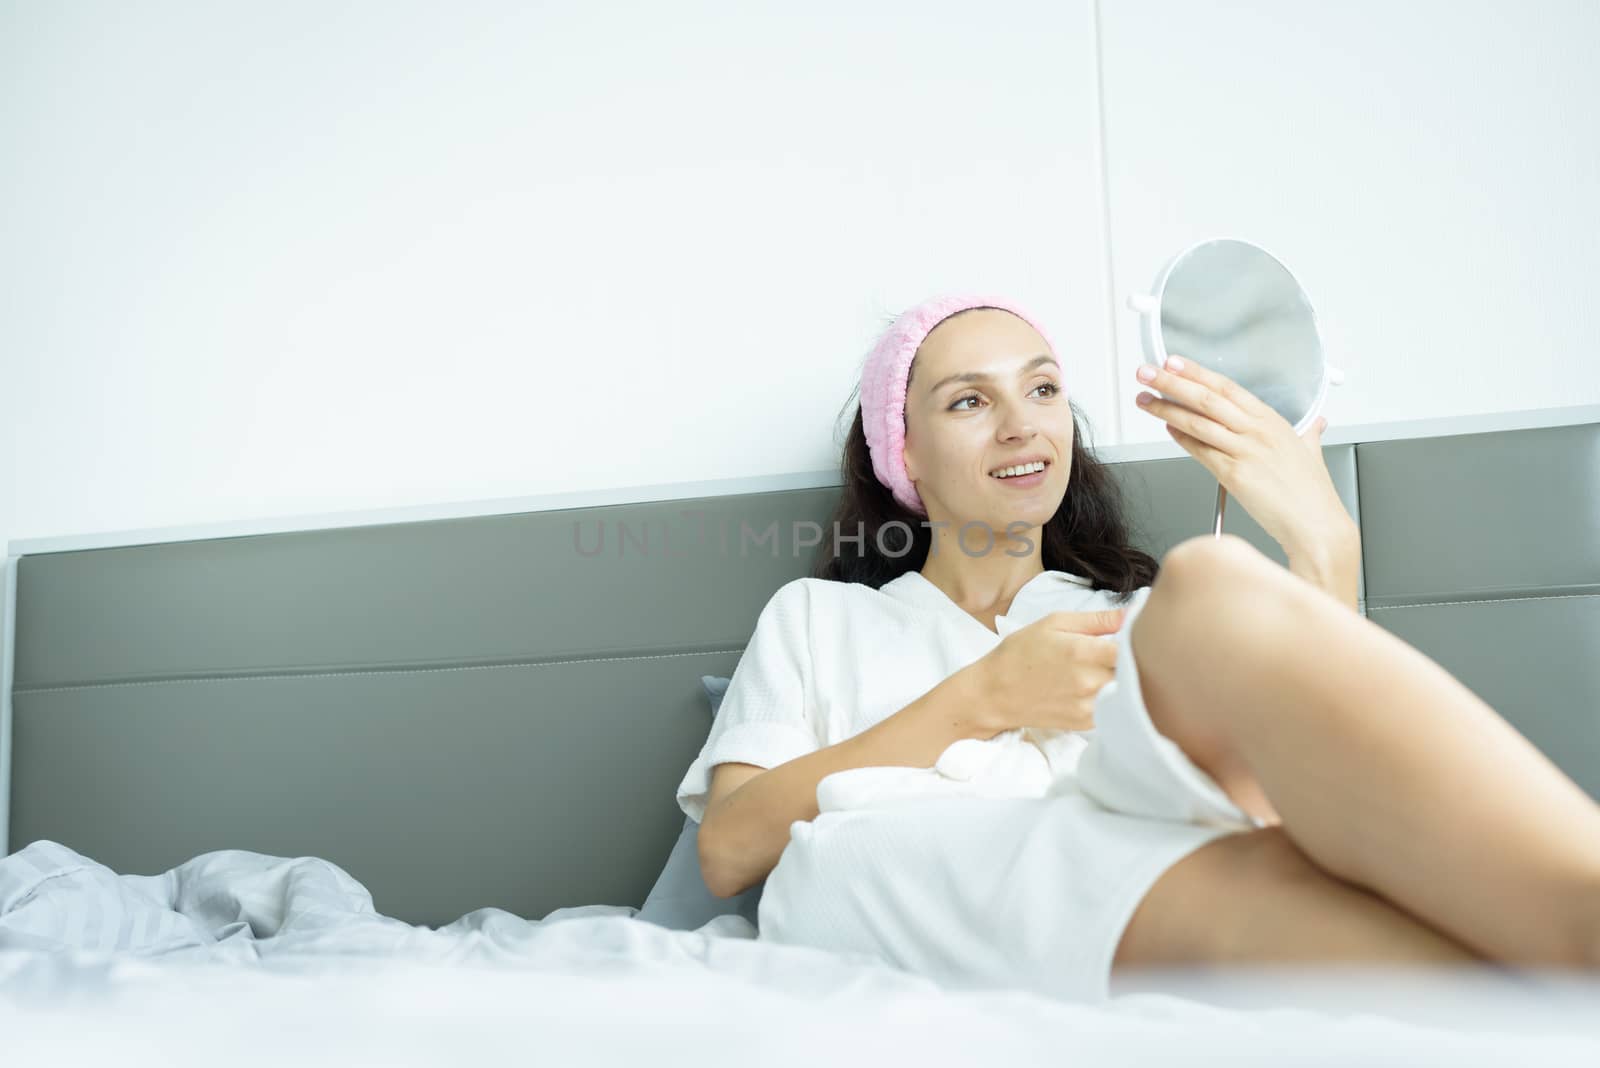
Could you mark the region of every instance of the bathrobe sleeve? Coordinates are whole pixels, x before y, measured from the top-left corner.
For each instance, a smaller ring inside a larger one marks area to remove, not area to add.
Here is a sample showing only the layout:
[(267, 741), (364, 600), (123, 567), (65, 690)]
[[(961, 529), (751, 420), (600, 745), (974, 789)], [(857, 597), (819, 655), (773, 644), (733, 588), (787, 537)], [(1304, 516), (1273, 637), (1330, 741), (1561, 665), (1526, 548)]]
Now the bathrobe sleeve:
[(698, 823), (703, 819), (713, 769), (718, 763), (737, 762), (772, 768), (823, 747), (813, 700), (814, 686), (809, 636), (811, 600), (806, 578), (789, 581), (772, 596), (760, 614), (754, 631), (737, 665), (704, 746), (677, 787), (677, 801), (685, 814)]

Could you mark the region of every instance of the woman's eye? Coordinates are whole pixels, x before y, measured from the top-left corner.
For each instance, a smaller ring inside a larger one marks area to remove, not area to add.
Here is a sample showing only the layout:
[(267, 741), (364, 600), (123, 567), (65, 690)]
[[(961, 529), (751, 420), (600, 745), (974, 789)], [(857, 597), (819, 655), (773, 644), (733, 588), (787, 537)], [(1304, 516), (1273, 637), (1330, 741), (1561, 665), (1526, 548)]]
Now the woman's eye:
[[(964, 410), (969, 411), (974, 409), (969, 408), (963, 409), (958, 409), (959, 406), (968, 401), (976, 401), (982, 399), (977, 395), (967, 395), (956, 399), (951, 403), (948, 410)], [(1035, 388), (1035, 392), (1039, 389), (1046, 389), (1050, 391), (1047, 396), (1053, 397), (1058, 395), (1061, 391), (1060, 387), (1052, 382), (1046, 382)]]

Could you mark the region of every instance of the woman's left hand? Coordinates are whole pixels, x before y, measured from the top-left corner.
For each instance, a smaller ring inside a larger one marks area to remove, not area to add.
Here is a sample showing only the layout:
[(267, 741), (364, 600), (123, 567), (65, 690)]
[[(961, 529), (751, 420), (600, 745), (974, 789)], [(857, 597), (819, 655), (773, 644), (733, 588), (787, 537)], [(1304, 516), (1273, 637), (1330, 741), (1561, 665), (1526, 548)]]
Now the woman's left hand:
[(1281, 415), (1228, 377), (1173, 355), (1163, 369), (1141, 364), (1137, 376), (1141, 383), (1160, 391), (1162, 398), (1142, 391), (1137, 398), (1143, 409), (1166, 421), (1169, 434), (1216, 477), (1218, 481), (1278, 543), (1289, 550), (1337, 519), (1349, 520), (1322, 456), (1321, 435), (1328, 422), (1320, 415), (1301, 437)]

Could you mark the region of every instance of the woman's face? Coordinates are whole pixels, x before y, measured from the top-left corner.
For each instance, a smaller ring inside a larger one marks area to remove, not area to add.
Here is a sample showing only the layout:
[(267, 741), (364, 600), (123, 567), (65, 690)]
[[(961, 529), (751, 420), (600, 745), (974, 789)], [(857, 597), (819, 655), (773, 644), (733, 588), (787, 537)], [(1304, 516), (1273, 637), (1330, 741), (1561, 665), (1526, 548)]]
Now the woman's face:
[[(932, 520), (951, 521), (950, 533), (958, 535), (961, 524), (976, 520), (987, 523), (997, 540), (1005, 537), (1007, 525), (1017, 522), (1040, 527), (1054, 515), (1065, 496), (1071, 465), (1074, 424), (1062, 373), (1043, 337), (1023, 320), (1007, 311), (986, 308), (969, 311), (942, 321), (925, 338), (913, 360), (906, 400), (905, 466)], [(999, 479), (993, 471), (1035, 457), (1047, 462), (1041, 479), (1034, 485)], [(974, 530), (965, 541), (976, 550), (984, 538)]]

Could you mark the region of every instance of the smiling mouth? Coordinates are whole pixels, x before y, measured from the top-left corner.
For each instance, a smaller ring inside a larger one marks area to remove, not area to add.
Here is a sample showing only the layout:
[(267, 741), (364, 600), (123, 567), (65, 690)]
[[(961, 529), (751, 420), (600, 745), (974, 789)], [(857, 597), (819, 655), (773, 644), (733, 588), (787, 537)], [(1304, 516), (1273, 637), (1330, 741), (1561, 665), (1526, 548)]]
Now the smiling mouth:
[(1001, 468), (989, 473), (988, 477), (1003, 481), (1007, 481), (1017, 478), (1025, 478), (1043, 473), (1049, 467), (1049, 461), (1038, 461), (1013, 467)]

